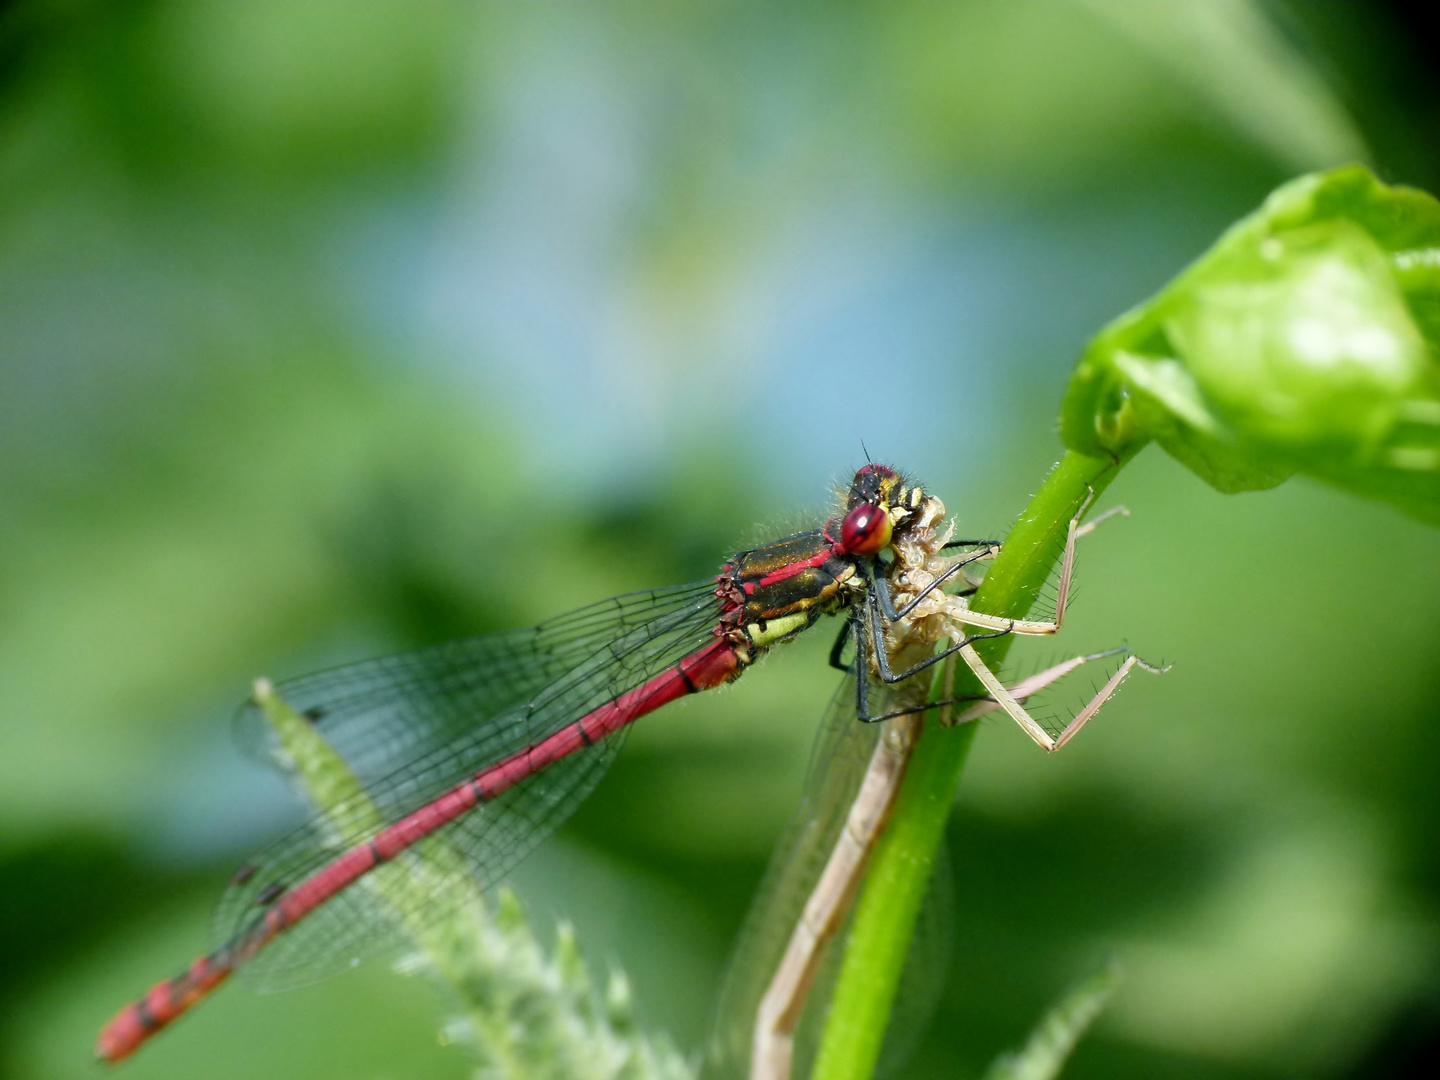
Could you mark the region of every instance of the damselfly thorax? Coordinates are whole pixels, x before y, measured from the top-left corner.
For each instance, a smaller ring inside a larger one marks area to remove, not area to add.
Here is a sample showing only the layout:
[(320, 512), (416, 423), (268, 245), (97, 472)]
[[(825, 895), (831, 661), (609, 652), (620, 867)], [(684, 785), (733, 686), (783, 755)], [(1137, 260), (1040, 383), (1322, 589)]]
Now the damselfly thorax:
[(724, 564), (716, 593), (721, 602), (721, 624), (745, 632), (735, 644), (753, 653), (791, 639), (823, 617), (862, 603), (869, 587), (902, 564), (881, 562), (881, 552), (902, 542), (913, 552), (923, 549), (922, 533), (933, 533), (931, 526), (945, 514), (943, 505), (887, 467), (871, 464), (858, 472), (847, 494), (843, 515), (831, 518), (824, 526), (739, 553)]

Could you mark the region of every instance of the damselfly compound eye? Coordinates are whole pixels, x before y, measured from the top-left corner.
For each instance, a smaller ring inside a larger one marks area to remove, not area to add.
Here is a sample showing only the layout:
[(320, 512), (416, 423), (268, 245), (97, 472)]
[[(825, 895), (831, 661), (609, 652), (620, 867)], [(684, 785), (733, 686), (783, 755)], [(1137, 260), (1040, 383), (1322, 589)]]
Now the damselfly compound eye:
[(892, 526), (889, 516), (884, 509), (874, 504), (864, 504), (849, 511), (842, 524), (841, 541), (846, 551), (855, 554), (874, 554), (888, 545), (892, 535)]

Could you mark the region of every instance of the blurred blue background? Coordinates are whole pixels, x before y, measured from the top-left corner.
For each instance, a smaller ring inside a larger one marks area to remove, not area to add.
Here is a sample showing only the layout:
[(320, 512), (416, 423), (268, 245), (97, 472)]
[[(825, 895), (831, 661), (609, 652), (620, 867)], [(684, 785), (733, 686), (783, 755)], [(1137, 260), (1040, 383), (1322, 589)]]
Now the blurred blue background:
[[(206, 911), (231, 869), (296, 811), (281, 785), (235, 751), (226, 721), (250, 680), (536, 620), (622, 590), (707, 576), (734, 545), (825, 511), (831, 487), (871, 454), (923, 477), (972, 534), (1002, 534), (1060, 451), (1053, 418), (1070, 364), (1091, 332), (1160, 285), (1278, 182), (1299, 171), (1362, 158), (1388, 179), (1439, 189), (1435, 28), (1387, 5), (1085, 2), (857, 5), (192, 4), (55, 0), (0, 8), (0, 1075), (51, 1080), (90, 1075), (93, 1033), (115, 1008), (207, 945)], [(980, 733), (950, 829), (958, 911), (949, 985), (907, 1076), (974, 1077), (1069, 984), (1115, 953), (1130, 978), (1068, 1072), (1070, 1077), (1408, 1076), (1440, 1046), (1440, 806), (1432, 747), (1439, 715), (1440, 567), (1435, 534), (1387, 509), (1299, 480), (1268, 493), (1220, 497), (1152, 448), (1110, 490), (1134, 515), (1086, 540), (1065, 641), (1014, 651), (1018, 667), (1122, 641), (1176, 666), (1163, 680), (1138, 680), (1063, 754), (1049, 760), (1004, 723)], [(646, 718), (600, 790), (515, 879), (536, 919), (570, 918), (593, 965), (628, 971), (645, 1024), (699, 1049), (733, 934), (799, 788), (812, 733), (835, 682), (820, 637), (781, 651), (735, 687)], [(230, 988), (125, 1068), (140, 1077), (462, 1077), (470, 1060), (436, 1040), (447, 1007), (431, 987), (378, 965), (281, 997)]]

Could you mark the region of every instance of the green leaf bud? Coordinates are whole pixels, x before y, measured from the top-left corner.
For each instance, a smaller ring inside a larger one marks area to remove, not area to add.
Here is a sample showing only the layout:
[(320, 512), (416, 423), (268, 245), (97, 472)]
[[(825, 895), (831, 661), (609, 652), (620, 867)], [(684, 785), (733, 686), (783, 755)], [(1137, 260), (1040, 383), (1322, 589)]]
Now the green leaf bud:
[(1082, 453), (1127, 457), (1151, 439), (1221, 491), (1271, 487), (1295, 472), (1315, 476), (1367, 495), (1392, 501), (1417, 517), (1440, 520), (1440, 202), (1417, 190), (1388, 187), (1359, 165), (1298, 178), (1273, 193), (1259, 210), (1227, 231), (1211, 250), (1150, 301), (1112, 323), (1090, 344), (1077, 367), (1062, 408), (1061, 427), (1068, 446)]

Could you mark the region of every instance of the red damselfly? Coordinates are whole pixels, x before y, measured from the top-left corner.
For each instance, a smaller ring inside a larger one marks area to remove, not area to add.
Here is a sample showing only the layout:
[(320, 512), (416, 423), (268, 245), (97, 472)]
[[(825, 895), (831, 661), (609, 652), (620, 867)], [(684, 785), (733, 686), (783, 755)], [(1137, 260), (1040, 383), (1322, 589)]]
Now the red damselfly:
[[(839, 513), (821, 527), (735, 554), (715, 578), (689, 585), (619, 596), (523, 630), (498, 633), (344, 667), (280, 685), (279, 692), (349, 764), (366, 788), (364, 806), (340, 804), (266, 848), (237, 871), (216, 907), (217, 948), (118, 1013), (99, 1035), (98, 1055), (119, 1062), (244, 967), (263, 987), (276, 988), (312, 980), (394, 941), (397, 926), (444, 915), (443, 899), (419, 911), (388, 911), (370, 890), (351, 888), (377, 867), (407, 857), (424, 837), (445, 836), (483, 886), (496, 882), (563, 821), (594, 786), (618, 750), (628, 725), (673, 700), (735, 680), (769, 648), (788, 642), (829, 613), (845, 616), (830, 662), (857, 675), (849, 716), (869, 722), (913, 716), (923, 703), (933, 666), (957, 655), (975, 671), (987, 693), (951, 699), (979, 710), (1005, 709), (1040, 745), (1056, 750), (1073, 735), (1136, 662), (1133, 656), (1066, 729), (1054, 735), (1023, 710), (1026, 686), (1006, 688), (972, 648), (980, 637), (1054, 633), (1063, 617), (1077, 528), (1072, 523), (1063, 561), (1056, 620), (1046, 623), (998, 618), (969, 610), (965, 597), (965, 567), (999, 552), (997, 541), (952, 539), (941, 501), (886, 466), (870, 464), (856, 472)], [(264, 738), (263, 724), (253, 704), (242, 721)]]

